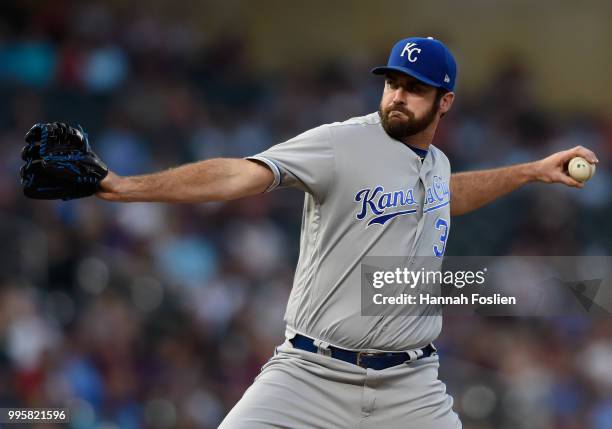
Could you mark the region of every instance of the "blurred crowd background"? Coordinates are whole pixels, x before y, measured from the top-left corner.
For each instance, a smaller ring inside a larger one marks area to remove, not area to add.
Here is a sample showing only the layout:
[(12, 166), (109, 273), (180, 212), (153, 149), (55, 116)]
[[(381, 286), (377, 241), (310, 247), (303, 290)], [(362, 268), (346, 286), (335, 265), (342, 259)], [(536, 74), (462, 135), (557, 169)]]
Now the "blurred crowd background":
[[(73, 428), (214, 428), (232, 407), (283, 338), (282, 318), (296, 263), (303, 194), (289, 189), (221, 205), (110, 204), (93, 198), (69, 202), (30, 201), (22, 196), (18, 176), (23, 135), (34, 122), (60, 120), (83, 124), (100, 156), (120, 175), (142, 174), (203, 158), (249, 156), (312, 127), (377, 110), (383, 82), (369, 74), (370, 67), (383, 63), (394, 40), (411, 35), (438, 36), (456, 53), (459, 69), (456, 104), (442, 123), (434, 143), (448, 154), (455, 171), (491, 167), (537, 159), (551, 152), (581, 144), (596, 151), (600, 161), (596, 176), (583, 190), (533, 184), (477, 213), (454, 219), (448, 255), (609, 255), (612, 249), (611, 200), (612, 126), (609, 91), (600, 76), (610, 76), (610, 29), (606, 28), (612, 9), (607, 1), (582, 4), (545, 1), (529, 10), (523, 2), (462, 1), (460, 8), (449, 0), (416, 12), (403, 3), (340, 2), (327, 14), (327, 3), (300, 4), (292, 14), (281, 2), (187, 2), (62, 2), (2, 2), (0, 9), (0, 241), (0, 407), (70, 407)], [(441, 375), (467, 428), (612, 429), (612, 319), (573, 317), (517, 319), (472, 317), (448, 319), (437, 343), (441, 353)], [(562, 23), (576, 24), (564, 30), (565, 40), (553, 36)], [(330, 44), (321, 43), (329, 27)]]

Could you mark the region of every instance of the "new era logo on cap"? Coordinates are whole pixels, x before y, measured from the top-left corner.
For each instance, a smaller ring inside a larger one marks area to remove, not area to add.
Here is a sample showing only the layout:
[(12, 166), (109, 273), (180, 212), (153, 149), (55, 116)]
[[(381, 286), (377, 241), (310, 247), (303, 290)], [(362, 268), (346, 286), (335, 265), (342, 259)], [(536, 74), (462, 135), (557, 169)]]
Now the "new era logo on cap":
[(390, 71), (396, 71), (404, 73), (414, 77), (425, 83), (435, 87), (441, 87), (449, 91), (453, 91), (456, 79), (456, 64), (452, 55), (446, 46), (441, 42), (430, 37), (424, 38), (414, 37), (398, 41), (393, 47), (386, 66), (376, 67), (371, 72), (375, 74), (384, 74)]

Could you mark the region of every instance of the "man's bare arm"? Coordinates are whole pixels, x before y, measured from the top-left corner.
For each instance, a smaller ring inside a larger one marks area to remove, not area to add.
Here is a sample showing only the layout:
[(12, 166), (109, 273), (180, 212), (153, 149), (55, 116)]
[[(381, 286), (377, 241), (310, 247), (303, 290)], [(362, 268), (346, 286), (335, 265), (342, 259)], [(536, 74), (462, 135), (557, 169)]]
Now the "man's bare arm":
[(224, 158), (218, 158), (187, 164), (157, 173), (139, 176), (121, 177), (111, 172), (101, 183), (101, 189), (96, 195), (100, 198), (111, 201), (126, 202), (171, 202), (192, 203), (214, 201), (227, 201), (261, 193), (265, 191), (274, 180), (273, 173), (265, 166), (256, 162), (244, 159)]
[(461, 215), (473, 211), (518, 188), (530, 182), (538, 181), (546, 183), (562, 183), (568, 186), (582, 188), (584, 184), (573, 179), (567, 174), (567, 164), (574, 156), (581, 156), (591, 163), (598, 163), (597, 158), (593, 152), (581, 146), (553, 154), (546, 158), (533, 162), (495, 169), (471, 172), (457, 173), (452, 175), (450, 180), (451, 196), (451, 215)]

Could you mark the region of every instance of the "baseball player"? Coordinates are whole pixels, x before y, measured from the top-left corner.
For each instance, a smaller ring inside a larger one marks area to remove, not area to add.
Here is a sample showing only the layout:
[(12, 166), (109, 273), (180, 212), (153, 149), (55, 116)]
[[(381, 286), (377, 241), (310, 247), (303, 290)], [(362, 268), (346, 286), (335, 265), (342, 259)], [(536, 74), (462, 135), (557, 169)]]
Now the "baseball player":
[(458, 428), (462, 426), (443, 383), (438, 380), (438, 358), (433, 342), (440, 333), (442, 321), (439, 313), (428, 317), (362, 317), (360, 291), (360, 263), (365, 256), (381, 256), (434, 257), (441, 264), (449, 234), (451, 216), (470, 212), (532, 181), (555, 182), (579, 188), (584, 185), (568, 176), (564, 167), (576, 155), (596, 164), (595, 153), (581, 147), (559, 152), (538, 161), (492, 170), (452, 174), (448, 157), (432, 144), (439, 121), (451, 108), (455, 97), (456, 65), (452, 53), (438, 39), (414, 37), (398, 41), (392, 49), (386, 66), (375, 68), (372, 73), (384, 76), (384, 88), (378, 112), (317, 127), (246, 159), (210, 159), (153, 174), (134, 177), (121, 177), (109, 172), (96, 196), (110, 201), (198, 202), (231, 200), (287, 187), (295, 187), (305, 192), (299, 260), (286, 312), (286, 339), (220, 426), (225, 429), (253, 428)]

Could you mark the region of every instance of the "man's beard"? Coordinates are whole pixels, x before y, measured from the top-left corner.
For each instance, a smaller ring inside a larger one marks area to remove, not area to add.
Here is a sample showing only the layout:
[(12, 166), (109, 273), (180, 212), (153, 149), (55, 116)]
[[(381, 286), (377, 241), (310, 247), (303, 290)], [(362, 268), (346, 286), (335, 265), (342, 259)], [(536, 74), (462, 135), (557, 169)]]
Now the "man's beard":
[[(385, 110), (381, 105), (379, 108), (379, 114), (383, 128), (390, 137), (396, 140), (401, 141), (426, 129), (435, 119), (439, 108), (439, 102), (434, 102), (429, 112), (422, 118), (416, 120), (414, 113), (400, 106), (389, 107)], [(397, 110), (407, 116), (407, 119), (397, 118), (389, 118), (390, 113)]]

